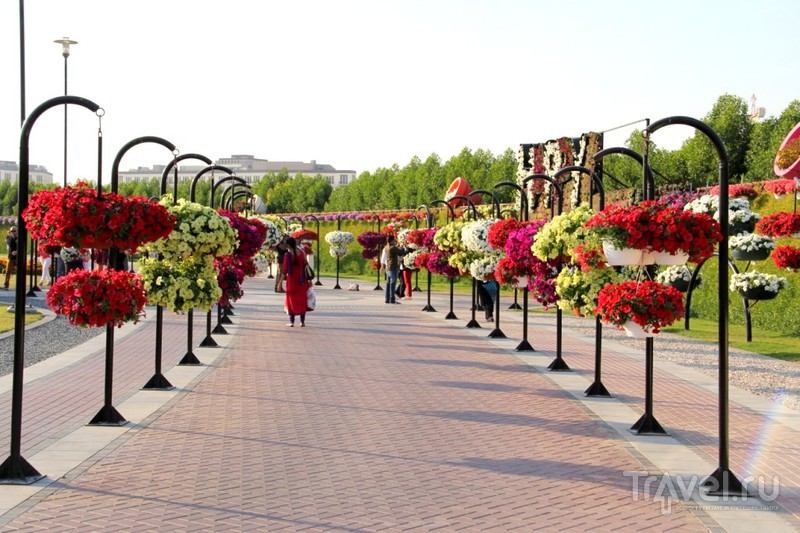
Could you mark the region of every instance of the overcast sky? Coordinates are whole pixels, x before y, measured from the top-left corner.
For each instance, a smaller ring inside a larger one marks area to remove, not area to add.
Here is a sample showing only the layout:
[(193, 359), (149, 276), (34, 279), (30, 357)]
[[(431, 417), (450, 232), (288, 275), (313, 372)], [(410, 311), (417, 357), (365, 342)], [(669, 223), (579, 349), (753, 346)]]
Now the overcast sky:
[[(200, 153), (214, 160), (239, 153), (279, 161), (315, 161), (360, 172), (437, 154), (445, 161), (465, 147), (499, 152), (522, 144), (606, 129), (648, 117), (654, 120), (675, 114), (701, 118), (725, 92), (747, 99), (754, 93), (769, 115), (777, 115), (800, 94), (796, 22), (800, 17), (800, 1), (671, 0), (667, 1), (521, 0), (293, 0), (172, 0), (123, 2), (107, 0), (29, 0), (25, 2), (26, 112), (64, 92), (64, 61), (55, 39), (67, 36), (77, 41), (68, 60), (69, 94), (85, 97), (103, 107), (103, 180), (107, 183), (113, 158), (126, 142), (148, 134), (171, 140), (182, 153)], [(19, 1), (0, 2), (0, 44), (3, 62), (0, 89), (0, 160), (18, 161), (20, 133)], [(97, 117), (85, 108), (69, 106), (69, 181), (78, 177), (97, 178)], [(63, 180), (63, 108), (52, 108), (37, 121), (31, 134), (30, 163), (47, 166), (58, 184)], [(126, 153), (121, 169), (167, 163), (171, 156), (164, 147), (141, 145)], [(654, 142), (675, 149), (689, 132), (673, 125), (656, 133)], [(606, 136), (606, 147), (620, 145), (632, 129), (628, 127)]]

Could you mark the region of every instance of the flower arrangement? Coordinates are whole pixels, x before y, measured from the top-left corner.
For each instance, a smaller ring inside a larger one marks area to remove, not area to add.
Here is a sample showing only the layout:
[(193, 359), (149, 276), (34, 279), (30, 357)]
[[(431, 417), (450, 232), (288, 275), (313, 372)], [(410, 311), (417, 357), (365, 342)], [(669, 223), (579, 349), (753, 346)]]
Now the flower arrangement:
[(792, 272), (796, 272), (800, 271), (800, 248), (789, 245), (785, 245), (776, 248), (772, 256), (774, 264), (779, 268), (788, 270)]
[(584, 228), (588, 230), (599, 239), (612, 245), (618, 249), (628, 248), (647, 249), (651, 244), (654, 236), (659, 229), (655, 225), (649, 209), (643, 204), (623, 206), (613, 204), (606, 207), (601, 211), (594, 215), (584, 224)]
[(535, 235), (545, 225), (545, 221), (540, 220), (529, 222), (522, 222), (518, 228), (510, 231), (504, 245), (504, 250), (507, 257), (516, 262), (521, 262), (526, 263), (535, 260), (531, 248), (533, 244)]
[(233, 302), (238, 300), (243, 295), (243, 291), (241, 287), (245, 277), (245, 270), (235, 255), (229, 255), (214, 259), (214, 267), (217, 271), (217, 282), (222, 292), (221, 296), (219, 300), (219, 305), (226, 306)]
[(347, 246), (356, 240), (352, 233), (343, 231), (331, 231), (326, 234), (325, 237), (326, 242), (330, 245), (329, 252), (331, 256), (336, 258), (345, 256), (347, 253)]
[(160, 202), (177, 220), (175, 228), (169, 236), (146, 245), (145, 250), (151, 252), (159, 253), (168, 259), (206, 255), (215, 256), (230, 255), (238, 246), (237, 236), (228, 219), (217, 213), (214, 209), (183, 199), (179, 199), (174, 204), (171, 195), (165, 195)]
[(472, 261), (469, 266), (470, 275), (476, 279), (486, 281), (494, 279), (494, 272), (496, 271), (500, 256), (497, 254), (483, 254)]
[(767, 251), (767, 254), (764, 258), (769, 255), (769, 251), (774, 250), (776, 246), (773, 239), (753, 233), (745, 233), (731, 236), (728, 242), (730, 250), (741, 253), (749, 253)]
[(652, 211), (658, 204), (650, 204), (651, 216), (654, 223), (649, 231), (647, 238), (651, 251), (662, 252), (674, 255), (682, 252), (688, 256), (688, 261), (699, 262), (711, 256), (717, 243), (722, 241), (721, 227), (717, 221), (707, 214), (673, 208), (665, 208)]
[(565, 255), (577, 245), (586, 240), (587, 232), (582, 226), (591, 218), (594, 212), (591, 208), (585, 205), (581, 205), (564, 214), (558, 215), (541, 227), (535, 235), (532, 250), (535, 256), (544, 261), (557, 258)]
[(794, 138), (788, 142), (778, 151), (775, 162), (776, 166), (781, 169), (787, 169), (800, 159), (800, 138)]
[(200, 308), (207, 311), (222, 297), (222, 291), (217, 280), (217, 272), (214, 268), (212, 256), (206, 255), (195, 257), (172, 260), (159, 260), (152, 258), (142, 258), (139, 263), (139, 271), (143, 280), (148, 303), (152, 305), (158, 305), (173, 311), (185, 311), (195, 308)]
[(491, 247), (496, 250), (504, 250), (508, 238), (510, 233), (520, 228), (523, 223), (512, 218), (505, 218), (497, 221), (490, 226), (488, 233), (488, 242)]
[(487, 254), (469, 251), (456, 251), (450, 253), (448, 257), (448, 263), (453, 267), (457, 269), (460, 275), (468, 275), (470, 272), (470, 267), (473, 262), (474, 261), (485, 256)]
[(800, 233), (800, 213), (779, 212), (764, 217), (756, 223), (755, 230), (761, 234), (775, 238), (793, 236)]
[(497, 222), (497, 219), (488, 218), (490, 219), (481, 219), (467, 223), (461, 230), (461, 236), (463, 244), (467, 250), (482, 253), (491, 253), (497, 251), (489, 244), (488, 237), (489, 230), (493, 224)]
[(462, 221), (454, 221), (438, 229), (435, 234), (433, 240), (436, 247), (443, 251), (448, 252), (462, 250), (464, 247), (461, 237), (461, 231), (466, 223)]
[(696, 198), (696, 193), (694, 192), (682, 190), (669, 189), (660, 191), (656, 202), (663, 207), (673, 207), (682, 209), (690, 202)]
[(387, 235), (383, 233), (368, 231), (362, 233), (357, 237), (357, 241), (363, 248), (361, 255), (363, 259), (372, 259), (378, 256), (382, 247), (386, 245), (387, 241)]
[(555, 280), (555, 291), (558, 297), (557, 306), (564, 311), (576, 310), (584, 316), (593, 316), (597, 303), (597, 298), (601, 289), (612, 283), (619, 283), (625, 280), (625, 276), (612, 268), (597, 268), (586, 271), (574, 265), (561, 270)]
[(588, 272), (594, 269), (605, 268), (607, 265), (606, 258), (601, 249), (592, 243), (585, 245), (580, 245), (574, 248), (570, 253), (573, 263), (579, 267), (584, 272)]
[(443, 275), (451, 279), (456, 277), (460, 274), (457, 268), (449, 264), (448, 259), (448, 254), (439, 250), (436, 250), (426, 255), (421, 254), (417, 257), (418, 261), (425, 257), (426, 261), (424, 265), (418, 263), (419, 268), (427, 268), (430, 273)]
[[(218, 209), (217, 212), (228, 220), (232, 228), (235, 230), (238, 242), (238, 246), (234, 250), (233, 254), (245, 257), (251, 257), (261, 249), (266, 237), (266, 227), (260, 222), (254, 223), (250, 220), (236, 213), (222, 209)], [(229, 255), (227, 254), (214, 254), (217, 255)]]
[(653, 281), (638, 282), (629, 280), (618, 284), (611, 284), (603, 288), (598, 294), (598, 304), (593, 313), (606, 322), (620, 328), (628, 322), (632, 322), (640, 326), (649, 334), (658, 334), (661, 328), (671, 325), (683, 315), (684, 310), (682, 293), (676, 289)]
[[(661, 270), (656, 276), (655, 280), (660, 283), (672, 286), (683, 292), (688, 291), (692, 276), (691, 270), (684, 265), (674, 265)], [(695, 280), (694, 287), (700, 286), (703, 279), (699, 276)]]
[(294, 231), (290, 234), (298, 241), (317, 241), (319, 237), (317, 233), (307, 229), (301, 228)]
[(409, 270), (418, 270), (419, 268), (416, 263), (417, 258), (422, 252), (418, 250), (413, 250), (406, 254), (402, 257), (402, 261), (405, 268)]
[(276, 253), (270, 250), (266, 250), (262, 249), (253, 258), (255, 268), (257, 273), (261, 273), (266, 272), (269, 270), (270, 263), (276, 260)]
[[(731, 198), (746, 198), (750, 200), (755, 199), (759, 193), (751, 184), (730, 184), (728, 190), (728, 196)], [(714, 195), (719, 195), (720, 190), (720, 186), (718, 185), (709, 189), (709, 194)]]
[(776, 179), (764, 183), (763, 187), (767, 191), (773, 194), (777, 198), (778, 198), (784, 195), (794, 193), (797, 187), (793, 179)]
[[(729, 209), (728, 216), (730, 227), (729, 229), (731, 234), (735, 234), (747, 231), (751, 231), (756, 223), (761, 217), (750, 210), (749, 201), (745, 198), (730, 198), (728, 204)], [(715, 195), (702, 195), (685, 206), (684, 210), (699, 213), (711, 214), (715, 220), (720, 221), (719, 210), (719, 196)]]
[(416, 249), (421, 249), (430, 250), (435, 246), (434, 239), (437, 229), (435, 228), (426, 229), (410, 230), (406, 235), (406, 245), (411, 248)]
[(500, 284), (519, 288), (520, 285), (528, 286), (528, 277), (530, 273), (530, 269), (524, 264), (516, 262), (508, 257), (503, 257), (498, 261), (494, 275), (495, 278)]
[(176, 220), (161, 205), (141, 197), (124, 197), (115, 193), (99, 193), (85, 182), (79, 182), (73, 186), (42, 191), (33, 194), (27, 207), (22, 214), (33, 239), (47, 242), (51, 244), (79, 248), (116, 248), (134, 253), (140, 245), (166, 237), (173, 229)]
[(140, 275), (131, 272), (108, 269), (97, 271), (78, 270), (74, 270), (59, 278), (47, 292), (46, 301), (50, 308), (57, 314), (66, 316), (71, 324), (83, 327), (99, 327), (109, 325), (120, 327), (127, 322), (137, 322), (144, 314), (143, 310), (146, 302), (146, 297)]
[(397, 245), (402, 248), (408, 246), (407, 239), (408, 234), (411, 230), (407, 228), (403, 228), (397, 232), (396, 237)]
[(280, 241), (283, 235), (276, 222), (266, 216), (261, 215), (257, 215), (253, 217), (261, 222), (264, 226), (266, 230), (264, 241), (261, 249), (268, 249), (275, 248)]
[[(754, 270), (741, 273), (734, 273), (731, 277), (729, 286), (731, 291), (738, 292), (746, 297), (753, 291), (759, 291), (769, 293), (771, 297), (777, 295), (780, 290), (787, 287), (787, 282), (786, 278), (771, 274), (761, 272)], [(769, 298), (760, 298), (764, 300)]]
[(531, 295), (546, 309), (551, 305), (558, 301), (558, 296), (556, 292), (556, 279), (563, 265), (563, 258), (557, 258), (545, 261), (537, 260), (533, 261), (530, 266), (531, 270), (528, 287)]

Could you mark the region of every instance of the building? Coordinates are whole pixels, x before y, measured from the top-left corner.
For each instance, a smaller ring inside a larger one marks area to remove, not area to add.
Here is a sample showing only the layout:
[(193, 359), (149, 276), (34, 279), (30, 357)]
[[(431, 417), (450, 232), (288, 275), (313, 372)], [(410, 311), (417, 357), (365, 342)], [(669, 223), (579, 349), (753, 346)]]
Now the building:
[[(53, 184), (53, 175), (45, 167), (31, 164), (29, 167), (30, 183), (43, 184)], [(19, 178), (19, 167), (16, 162), (4, 161), (0, 161), (0, 179), (15, 183), (17, 183)]]
[[(338, 170), (327, 164), (319, 164), (313, 159), (309, 163), (293, 161), (271, 161), (264, 159), (258, 159), (251, 155), (235, 154), (229, 157), (218, 159), (215, 164), (229, 168), (249, 184), (257, 182), (265, 175), (271, 173), (279, 173), (284, 167), (291, 177), (301, 174), (312, 177), (320, 175), (326, 178), (333, 188), (349, 184), (356, 179), (356, 172), (352, 170)], [(119, 172), (119, 179), (121, 183), (141, 181), (147, 181), (154, 177), (160, 178), (167, 165), (155, 165), (151, 168), (143, 167)], [(206, 167), (202, 165), (179, 165), (179, 181), (190, 180), (201, 170)]]

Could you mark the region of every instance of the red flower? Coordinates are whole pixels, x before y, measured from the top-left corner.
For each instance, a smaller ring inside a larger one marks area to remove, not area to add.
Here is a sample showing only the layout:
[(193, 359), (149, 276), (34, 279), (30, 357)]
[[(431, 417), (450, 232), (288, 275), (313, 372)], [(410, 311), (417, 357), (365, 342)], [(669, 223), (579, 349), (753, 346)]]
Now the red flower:
[(377, 257), (381, 249), (387, 242), (387, 235), (383, 233), (368, 231), (360, 234), (356, 238), (359, 244), (364, 248), (361, 254), (364, 259), (372, 259)]
[(684, 312), (682, 293), (676, 289), (653, 281), (646, 281), (639, 283), (635, 281), (628, 281), (618, 284), (609, 284), (598, 293), (598, 305), (593, 313), (605, 322), (620, 327), (628, 321), (632, 321), (654, 334), (659, 332), (661, 328), (668, 326), (680, 318)]
[(256, 225), (252, 221), (257, 219), (248, 219), (236, 213), (222, 209), (218, 209), (217, 212), (228, 219), (232, 227), (237, 233), (239, 244), (234, 253), (245, 258), (254, 256), (261, 248), (266, 238), (266, 226), (258, 220)]
[(781, 212), (765, 216), (757, 222), (755, 228), (757, 232), (763, 235), (775, 238), (791, 236), (800, 232), (800, 213), (795, 213)]
[(241, 287), (245, 277), (245, 271), (247, 261), (243, 261), (235, 255), (221, 256), (214, 259), (214, 265), (218, 272), (217, 280), (219, 285), (222, 290), (222, 295), (219, 302), (220, 305), (225, 306), (231, 302), (239, 299), (243, 295), (243, 291)]
[[(758, 193), (752, 185), (748, 184), (730, 184), (728, 190), (728, 195), (730, 198), (745, 197), (751, 199), (758, 197)], [(708, 194), (719, 196), (720, 192), (720, 186), (718, 185), (710, 188)], [(763, 187), (768, 190), (766, 185)], [(790, 179), (785, 181), (791, 181)]]
[(777, 179), (771, 181), (765, 182), (763, 186), (765, 190), (777, 196), (789, 194), (797, 190), (797, 187), (793, 179)]
[(498, 250), (503, 250), (510, 233), (522, 227), (523, 223), (512, 218), (508, 218), (497, 221), (489, 229), (487, 237), (489, 245)]
[(789, 245), (776, 247), (772, 255), (773, 263), (779, 268), (786, 269), (795, 272), (800, 271), (800, 248)]
[(71, 324), (86, 327), (98, 327), (107, 325), (120, 326), (129, 321), (137, 322), (143, 314), (143, 309), (146, 303), (146, 296), (140, 275), (131, 272), (106, 269), (99, 271), (88, 271), (80, 269), (74, 270), (58, 279), (47, 293), (46, 302), (55, 313), (66, 316)]
[(319, 238), (316, 232), (309, 230), (305, 229), (301, 229), (296, 231), (290, 235), (299, 241), (304, 240), (316, 241)]

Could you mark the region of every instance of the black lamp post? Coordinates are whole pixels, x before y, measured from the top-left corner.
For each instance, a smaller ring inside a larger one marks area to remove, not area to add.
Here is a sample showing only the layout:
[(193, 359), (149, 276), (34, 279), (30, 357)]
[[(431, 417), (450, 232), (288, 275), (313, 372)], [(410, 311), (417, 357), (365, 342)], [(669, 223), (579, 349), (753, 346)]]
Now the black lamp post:
[[(557, 307), (556, 312), (556, 357), (547, 368), (552, 371), (572, 371), (563, 358), (562, 352), (563, 338), (562, 339), (563, 327), (563, 313), (561, 309)], [(563, 189), (560, 183), (555, 179), (545, 174), (537, 173), (526, 176), (522, 182), (523, 189), (527, 187), (528, 182), (535, 180), (540, 180), (549, 182), (556, 191), (558, 198), (558, 203), (551, 206), (551, 217), (554, 208), (557, 215), (561, 215), (563, 203)], [(528, 302), (526, 297), (523, 302)]]
[[(477, 287), (477, 282), (473, 276), (472, 279), (472, 293), (471, 318), (465, 326), (467, 328), (482, 328), (476, 318), (476, 311), (478, 302)], [(456, 201), (465, 202), (471, 211), (473, 217), (476, 221), (480, 216), (473, 202), (468, 196), (458, 195), (454, 195), (446, 201), (447, 205), (452, 209), (452, 204), (449, 202)]]
[[(517, 351), (535, 351), (528, 340), (528, 304), (529, 290), (527, 284), (523, 289), (523, 337), (521, 343), (514, 349)], [(494, 188), (498, 189), (502, 187), (511, 187), (516, 189), (520, 195), (520, 218), (527, 223), (529, 215), (528, 199), (524, 187), (514, 182), (508, 181), (503, 181), (495, 184)], [(515, 304), (516, 302), (516, 288), (515, 290)]]
[[(380, 279), (381, 275), (380, 268), (378, 268), (376, 274), (376, 285), (373, 291), (382, 291), (383, 289), (380, 283)], [(377, 229), (377, 233), (380, 234), (381, 228), (381, 221), (380, 216), (376, 213)]]
[[(244, 181), (244, 179), (237, 177), (237, 179), (227, 180), (232, 182), (230, 186), (224, 190), (221, 196), (221, 202), (220, 207), (229, 211), (234, 212), (235, 200), (242, 197), (252, 198), (252, 193), (248, 190), (252, 187)], [(223, 306), (218, 305), (218, 311), (219, 323), (224, 324), (233, 324), (233, 321), (228, 317), (234, 316), (233, 305), (229, 302)], [(236, 186), (246, 188), (246, 191), (236, 191)], [(225, 195), (230, 191), (230, 196)], [(225, 181), (220, 179), (220, 182)], [(288, 221), (287, 226), (288, 229)]]
[[(68, 58), (70, 54), (70, 46), (79, 43), (66, 37), (53, 42), (62, 46), (62, 55), (64, 59), (64, 95), (68, 95)], [(63, 186), (67, 187), (67, 152), (68, 130), (67, 114), (68, 106), (64, 105), (64, 139), (63, 166), (64, 170), (63, 181)]]
[(702, 132), (713, 144), (719, 159), (719, 221), (723, 239), (719, 246), (718, 291), (719, 308), (718, 313), (718, 337), (719, 359), (718, 387), (719, 415), (719, 466), (703, 483), (711, 495), (739, 495), (747, 493), (746, 489), (731, 470), (729, 463), (729, 348), (728, 274), (729, 250), (727, 245), (729, 234), (729, 197), (728, 156), (722, 140), (712, 128), (697, 119), (679, 116), (673, 116), (654, 122), (645, 129), (644, 158), (647, 162), (650, 135), (663, 127), (674, 124), (689, 126)]
[[(458, 319), (454, 312), (454, 285), (455, 279), (453, 276), (449, 276), (449, 311), (445, 318), (447, 320)], [(443, 200), (435, 200), (430, 202), (431, 206), (440, 204), (446, 206), (448, 210), (445, 216), (447, 222), (449, 215), (449, 220), (454, 221), (456, 218), (455, 212), (452, 206), (447, 202)], [(433, 221), (433, 216), (431, 213), (429, 208), (423, 204), (419, 209), (423, 206), (426, 210), (426, 220), (430, 220)], [(430, 290), (430, 283), (429, 285), (429, 292)], [(429, 293), (429, 300), (430, 298), (430, 291)]]
[[(497, 296), (494, 303), (495, 309), (494, 315), (495, 319), (495, 327), (487, 336), (491, 338), (507, 338), (500, 328), (500, 287), (498, 282)], [(475, 190), (469, 194), (469, 197), (483, 195), (489, 195), (492, 203), (493, 209), (492, 213), (493, 217), (499, 220), (500, 216), (500, 207), (499, 202), (496, 196), (493, 192), (486, 190)]]
[[(340, 258), (337, 253), (336, 260), (336, 283), (333, 289), (336, 290), (341, 290), (341, 286), (339, 285), (340, 265)], [(337, 231), (341, 231), (341, 214), (336, 214), (337, 226)]]
[(35, 109), (23, 123), (20, 140), (20, 166), (17, 203), (18, 253), (16, 259), (17, 276), (15, 286), (14, 347), (13, 363), (10, 450), (9, 456), (0, 465), (0, 482), (12, 484), (30, 484), (44, 477), (21, 455), (22, 414), (25, 356), (24, 352), (25, 340), (25, 315), (24, 311), (26, 302), (25, 277), (27, 270), (26, 259), (28, 234), (22, 214), (28, 204), (30, 171), (29, 160), (29, 143), (31, 130), (37, 119), (46, 111), (54, 106), (72, 104), (79, 105), (97, 113), (100, 107), (92, 101), (77, 96), (62, 96), (46, 101)]

